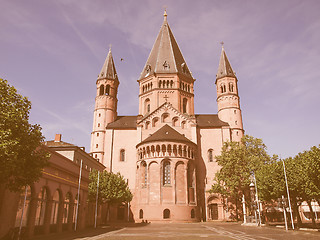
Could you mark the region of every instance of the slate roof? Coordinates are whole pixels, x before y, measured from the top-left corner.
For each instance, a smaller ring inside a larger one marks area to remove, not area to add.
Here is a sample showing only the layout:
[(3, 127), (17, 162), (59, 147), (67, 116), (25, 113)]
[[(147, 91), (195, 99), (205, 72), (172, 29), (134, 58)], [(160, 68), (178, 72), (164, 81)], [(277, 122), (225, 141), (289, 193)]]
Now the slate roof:
[(165, 141), (184, 142), (195, 144), (187, 138), (166, 124), (161, 128), (150, 136), (138, 144), (137, 146), (148, 142)]
[(225, 126), (229, 126), (229, 124), (225, 122), (224, 122), (219, 119), (217, 114), (197, 114), (196, 117), (197, 122), (197, 126), (201, 128), (219, 128)]
[(221, 56), (220, 58), (218, 70), (216, 77), (216, 79), (218, 79), (224, 77), (236, 77), (234, 72), (228, 59), (225, 51), (223, 45), (222, 47)]
[[(229, 124), (220, 120), (217, 114), (195, 114), (197, 125), (200, 128), (220, 128), (224, 126), (229, 126)], [(110, 123), (105, 127), (108, 129), (136, 129), (137, 127), (137, 116), (118, 116), (116, 120), (114, 122)], [(181, 133), (176, 132), (179, 134)]]
[(116, 120), (114, 122), (110, 123), (105, 127), (108, 129), (132, 129), (132, 128), (136, 129), (137, 127), (137, 116), (118, 116)]
[(146, 77), (155, 73), (180, 73), (192, 78), (191, 72), (188, 68), (181, 52), (171, 30), (167, 21), (167, 16), (166, 11), (164, 15), (164, 20), (159, 33), (154, 44), (147, 61), (142, 71), (139, 79), (142, 79)]
[(101, 70), (99, 76), (98, 74), (98, 78), (106, 78), (116, 80), (118, 80), (118, 78), (114, 63), (111, 51), (111, 48), (110, 48), (107, 56)]

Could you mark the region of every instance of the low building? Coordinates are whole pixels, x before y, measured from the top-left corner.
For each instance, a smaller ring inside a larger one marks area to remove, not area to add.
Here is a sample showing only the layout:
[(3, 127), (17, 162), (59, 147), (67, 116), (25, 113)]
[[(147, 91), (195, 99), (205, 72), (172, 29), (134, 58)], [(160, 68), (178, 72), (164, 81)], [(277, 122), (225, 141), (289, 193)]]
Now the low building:
[[(18, 193), (11, 192), (4, 188), (4, 186), (0, 186), (0, 194), (2, 197), (0, 203), (0, 238), (6, 235), (11, 235), (18, 234), (20, 225), (22, 225), (22, 234), (30, 237), (34, 235), (65, 231), (74, 229), (77, 214), (77, 229), (81, 229), (87, 226), (93, 226), (94, 222), (95, 205), (87, 202), (88, 194), (89, 174), (92, 169), (96, 169), (100, 171), (105, 170), (104, 166), (93, 158), (81, 148), (71, 144), (61, 141), (61, 135), (56, 135), (55, 141), (48, 141), (41, 147), (50, 153), (49, 165), (43, 169), (41, 178), (35, 183)], [(78, 198), (78, 191), (81, 159), (83, 163), (81, 175), (81, 181), (79, 194)], [(26, 196), (25, 206), (23, 208), (25, 196)], [(78, 204), (78, 214), (76, 211)]]

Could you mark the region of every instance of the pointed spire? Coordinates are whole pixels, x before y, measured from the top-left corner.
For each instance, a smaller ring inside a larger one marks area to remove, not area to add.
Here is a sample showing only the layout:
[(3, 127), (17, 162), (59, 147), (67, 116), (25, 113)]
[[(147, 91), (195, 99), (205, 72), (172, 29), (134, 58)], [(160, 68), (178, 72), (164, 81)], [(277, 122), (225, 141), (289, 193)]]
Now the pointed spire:
[(98, 78), (106, 78), (116, 80), (118, 80), (118, 78), (114, 63), (111, 50), (111, 43), (109, 46), (109, 51), (102, 68), (99, 75), (98, 74)]
[(167, 13), (165, 8), (164, 15), (164, 21), (167, 22)]
[(144, 78), (155, 73), (181, 73), (188, 76), (192, 78), (191, 72), (188, 68), (181, 52), (171, 30), (167, 21), (167, 13), (165, 9), (164, 14), (164, 20), (159, 33), (154, 44), (147, 61), (144, 68), (141, 73), (140, 79)]
[(216, 77), (216, 79), (218, 79), (224, 77), (236, 77), (234, 72), (228, 59), (226, 53), (224, 49), (223, 42), (221, 42), (222, 48), (220, 60), (218, 70)]

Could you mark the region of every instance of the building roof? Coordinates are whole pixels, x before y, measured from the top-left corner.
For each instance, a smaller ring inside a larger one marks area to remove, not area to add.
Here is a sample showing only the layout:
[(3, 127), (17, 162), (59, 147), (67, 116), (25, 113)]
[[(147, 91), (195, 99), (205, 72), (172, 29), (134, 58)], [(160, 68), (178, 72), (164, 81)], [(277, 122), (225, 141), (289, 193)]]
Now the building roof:
[(196, 116), (197, 124), (197, 126), (201, 128), (219, 128), (225, 126), (229, 126), (229, 124), (225, 122), (224, 122), (219, 119), (217, 114), (199, 114), (194, 116)]
[(105, 78), (114, 80), (118, 80), (118, 78), (114, 63), (111, 51), (111, 46), (109, 50), (109, 51), (102, 68), (99, 75), (98, 74), (98, 79), (101, 78)]
[(137, 127), (137, 116), (118, 116), (116, 120), (114, 122), (110, 123), (105, 127), (108, 129), (125, 129), (132, 128), (136, 129)]
[(167, 16), (166, 11), (164, 15), (164, 20), (159, 33), (154, 44), (147, 61), (143, 70), (142, 71), (139, 79), (142, 79), (146, 77), (155, 73), (180, 73), (192, 78), (191, 73), (188, 68), (181, 52), (171, 30), (167, 21)]
[(222, 47), (221, 56), (220, 58), (218, 70), (216, 77), (216, 79), (222, 78), (225, 77), (234, 77), (236, 78), (235, 74), (228, 59), (225, 51), (223, 45)]
[(184, 142), (195, 144), (183, 135), (178, 132), (166, 124), (161, 128), (150, 136), (138, 144), (139, 145), (149, 142), (164, 141)]
[(45, 146), (50, 147), (77, 147), (73, 144), (62, 141), (58, 141), (50, 140), (51, 141), (46, 141), (44, 142)]

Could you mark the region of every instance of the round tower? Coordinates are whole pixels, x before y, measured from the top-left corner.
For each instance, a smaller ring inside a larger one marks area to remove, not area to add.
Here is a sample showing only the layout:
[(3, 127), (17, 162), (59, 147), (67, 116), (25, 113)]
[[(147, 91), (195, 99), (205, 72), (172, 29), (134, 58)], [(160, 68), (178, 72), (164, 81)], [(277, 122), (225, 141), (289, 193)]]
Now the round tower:
[(240, 141), (244, 134), (241, 111), (240, 106), (240, 100), (238, 92), (237, 79), (228, 59), (223, 46), (222, 45), (222, 49), (215, 85), (216, 83), (217, 93), (218, 117), (223, 121), (229, 123), (231, 131), (231, 141)]
[(118, 90), (119, 82), (110, 48), (104, 64), (98, 77), (96, 83), (97, 88), (96, 93), (94, 113), (93, 122), (93, 130), (91, 134), (91, 149), (90, 151), (94, 158), (96, 158), (100, 162), (104, 164), (104, 147), (105, 131), (107, 124), (113, 122), (117, 117), (117, 101), (118, 103), (117, 94)]

